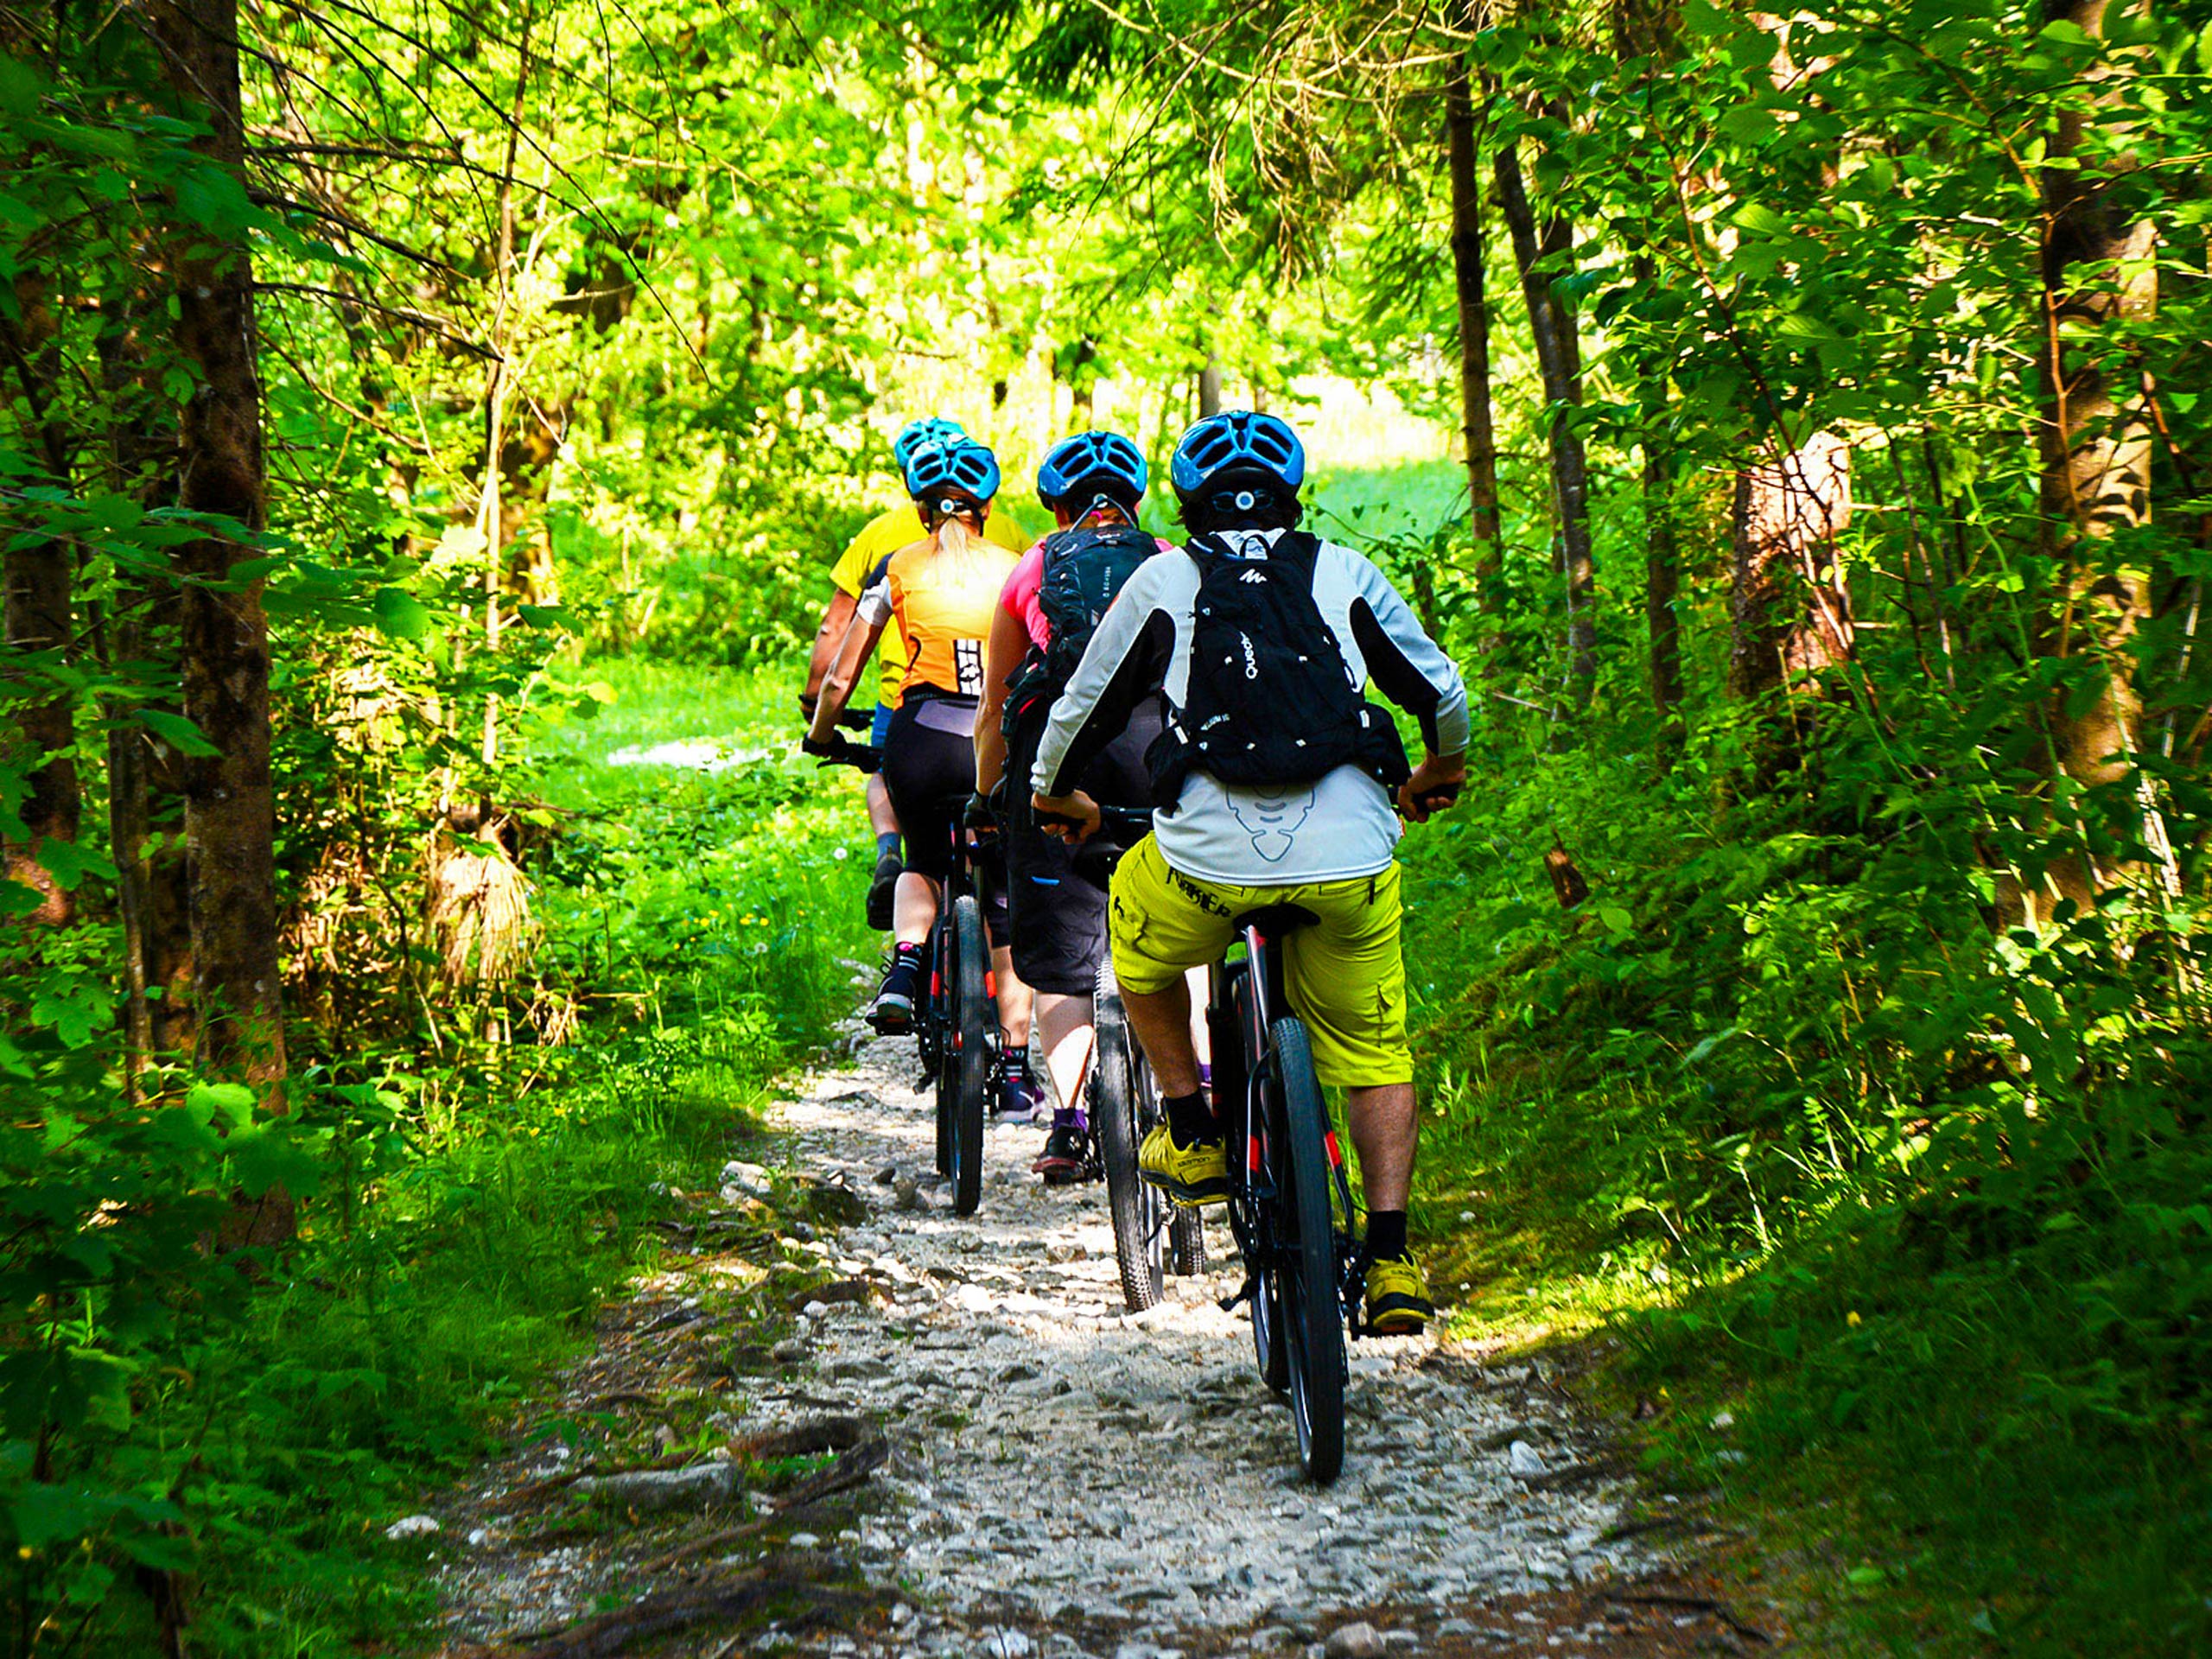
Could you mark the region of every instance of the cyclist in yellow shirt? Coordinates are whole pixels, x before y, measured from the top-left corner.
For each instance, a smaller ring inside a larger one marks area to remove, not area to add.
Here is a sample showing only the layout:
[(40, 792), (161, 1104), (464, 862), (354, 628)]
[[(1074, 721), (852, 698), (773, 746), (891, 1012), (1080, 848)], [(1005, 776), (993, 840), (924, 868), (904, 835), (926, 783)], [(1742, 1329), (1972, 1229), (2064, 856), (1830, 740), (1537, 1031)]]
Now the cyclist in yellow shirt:
[[(838, 718), (880, 635), (896, 629), (907, 664), (884, 745), (880, 772), (907, 838), (906, 867), (895, 886), (894, 952), (868, 1017), (886, 1035), (911, 1030), (925, 945), (939, 903), (938, 884), (950, 874), (954, 829), (974, 784), (974, 731), (984, 676), (984, 645), (1001, 588), (1016, 562), (1014, 554), (982, 536), (1001, 478), (995, 459), (985, 447), (963, 438), (916, 448), (906, 469), (909, 486), (928, 512), (929, 534), (884, 560), (856, 607), (855, 620), (836, 652), (813, 715), (808, 744), (818, 753), (830, 746)], [(1027, 1040), (1028, 1000), (1007, 959), (1004, 884), (986, 880), (981, 886), (994, 946), (1001, 1020), (1010, 1057), (1024, 1054)], [(1042, 1097), (1025, 1063), (1017, 1058), (1008, 1067), (1002, 1109), (1027, 1116)]]
[[(811, 721), (823, 677), (874, 572), (890, 554), (923, 539), (928, 533), (912, 500), (870, 519), (848, 545), (830, 571), (834, 591), (814, 642), (806, 683), (800, 697), (803, 715)], [(901, 869), (900, 827), (880, 774), (868, 778), (866, 800), (879, 853), (867, 900), (868, 925), (880, 931), (891, 928), (895, 884)], [(886, 630), (878, 651), (879, 687), (870, 728), (872, 744), (880, 750), (899, 698), (899, 684), (908, 666), (904, 641), (895, 630)], [(902, 476), (914, 452), (924, 445), (966, 436), (958, 422), (931, 416), (909, 423), (893, 441), (893, 458)], [(1008, 513), (994, 513), (982, 527), (984, 538), (1017, 555), (1027, 545), (1026, 534)]]

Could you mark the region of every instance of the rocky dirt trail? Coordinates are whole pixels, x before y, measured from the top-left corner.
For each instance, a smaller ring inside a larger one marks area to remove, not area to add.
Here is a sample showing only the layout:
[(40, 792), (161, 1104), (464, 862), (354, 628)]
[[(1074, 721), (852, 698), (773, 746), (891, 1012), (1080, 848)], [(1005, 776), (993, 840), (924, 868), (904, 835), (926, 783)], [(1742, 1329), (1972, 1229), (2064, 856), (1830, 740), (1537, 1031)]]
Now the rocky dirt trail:
[(1353, 1351), (1345, 1472), (1327, 1490), (1300, 1479), (1290, 1420), (1254, 1372), (1248, 1322), (1217, 1305), (1242, 1282), (1224, 1227), (1210, 1230), (1217, 1271), (1170, 1284), (1168, 1302), (1135, 1317), (1123, 1313), (1102, 1186), (1046, 1190), (1027, 1171), (1042, 1130), (996, 1126), (981, 1211), (958, 1219), (931, 1170), (931, 1118), (907, 1041), (862, 1046), (851, 1068), (800, 1077), (775, 1111), (783, 1166), (733, 1163), (691, 1220), (675, 1224), (671, 1262), (608, 1315), (600, 1350), (537, 1414), (605, 1426), (594, 1451), (541, 1432), (442, 1508), (433, 1539), (452, 1655), (661, 1653), (721, 1659), (741, 1651), (1147, 1659), (1222, 1653), (1649, 1654), (1768, 1650), (1769, 1638), (1653, 1551), (1694, 1529), (1694, 1508), (1658, 1500), (1626, 1522), (1618, 1468), (1539, 1358), (1491, 1361), (1421, 1338), (1360, 1342)]

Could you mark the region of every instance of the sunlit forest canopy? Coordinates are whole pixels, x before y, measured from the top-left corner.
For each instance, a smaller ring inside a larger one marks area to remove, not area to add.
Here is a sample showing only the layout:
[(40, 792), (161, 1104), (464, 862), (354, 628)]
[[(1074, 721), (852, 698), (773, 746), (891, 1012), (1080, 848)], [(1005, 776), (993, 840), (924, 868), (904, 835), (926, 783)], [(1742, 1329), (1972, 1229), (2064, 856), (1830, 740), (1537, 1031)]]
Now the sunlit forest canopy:
[[(1004, 470), (993, 513), (1041, 534), (1034, 469), (1055, 440), (1095, 426), (1166, 457), (1201, 414), (1264, 409), (1295, 424), (1313, 459), (1307, 525), (1376, 561), (1466, 676), (1475, 709), (1465, 800), (1408, 843), (1408, 971), (1427, 1125), (1414, 1230), (1459, 1286), (1458, 1336), (1518, 1344), (1592, 1337), (1648, 1471), (1785, 1515), (1821, 1618), (1868, 1650), (2183, 1653), (2206, 1642), (2212, 1226), (2205, 1206), (2207, 574), (2212, 568), (2212, 3), (2142, 0), (1343, 5), (1332, 0), (931, 0), (910, 9), (773, 3), (54, 0), (1, 8), (0, 642), (0, 1533), (14, 1548), (0, 1649), (22, 1653), (362, 1651), (427, 1628), (420, 1565), (380, 1541), (405, 1492), (463, 1467), (669, 1236), (686, 1191), (778, 1075), (823, 1052), (850, 1008), (869, 836), (858, 781), (801, 759), (798, 696), (838, 554), (904, 493), (889, 445), (918, 416), (957, 418)], [(1174, 493), (1156, 482), (1143, 522), (1178, 537)], [(1745, 1460), (1715, 1463), (1724, 1402)]]

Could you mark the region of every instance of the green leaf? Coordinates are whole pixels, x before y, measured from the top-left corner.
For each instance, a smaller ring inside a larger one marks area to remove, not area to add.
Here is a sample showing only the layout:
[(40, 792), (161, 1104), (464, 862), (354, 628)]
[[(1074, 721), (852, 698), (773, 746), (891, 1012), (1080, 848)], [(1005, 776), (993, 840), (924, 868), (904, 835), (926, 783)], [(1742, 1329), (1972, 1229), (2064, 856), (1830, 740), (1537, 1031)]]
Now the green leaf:
[(233, 1173), (247, 1198), (257, 1198), (279, 1184), (295, 1197), (310, 1194), (320, 1186), (323, 1167), (314, 1154), (284, 1124), (267, 1123), (232, 1132), (226, 1143)]
[(1770, 235), (1788, 234), (1791, 228), (1789, 219), (1762, 202), (1746, 202), (1732, 216), (1732, 220), (1738, 227), (1758, 234)]
[(234, 1127), (242, 1127), (251, 1122), (257, 1103), (253, 1090), (243, 1084), (200, 1082), (192, 1085), (187, 1095), (187, 1104), (200, 1116), (201, 1122), (212, 1122), (219, 1114)]
[(435, 614), (413, 596), (397, 588), (379, 588), (372, 601), (378, 627), (390, 637), (416, 639), (429, 632), (435, 626)]
[(0, 54), (0, 112), (20, 117), (35, 113), (44, 83), (32, 67), (16, 56)]
[(1731, 34), (1737, 26), (1735, 18), (1707, 0), (1686, 0), (1681, 14), (1683, 24), (1692, 33), (1710, 37), (1717, 37)]
[(141, 708), (136, 711), (137, 718), (162, 741), (182, 754), (204, 758), (219, 756), (222, 752), (207, 740), (194, 723), (179, 715), (156, 709)]

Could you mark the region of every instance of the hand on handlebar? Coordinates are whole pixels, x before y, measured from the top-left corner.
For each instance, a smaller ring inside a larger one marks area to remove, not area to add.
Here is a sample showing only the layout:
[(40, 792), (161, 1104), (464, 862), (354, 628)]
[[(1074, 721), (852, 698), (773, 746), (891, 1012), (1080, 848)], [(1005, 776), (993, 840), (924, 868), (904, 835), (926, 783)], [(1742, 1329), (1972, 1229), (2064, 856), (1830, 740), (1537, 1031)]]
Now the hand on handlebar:
[(1400, 812), (1412, 823), (1424, 823), (1434, 813), (1455, 804), (1465, 781), (1464, 757), (1456, 756), (1446, 759), (1428, 754), (1398, 791), (1395, 803)]
[(1062, 798), (1033, 794), (1032, 804), (1040, 829), (1073, 846), (1081, 845), (1099, 831), (1103, 816), (1096, 800), (1078, 789)]
[(821, 766), (846, 765), (865, 773), (874, 773), (879, 769), (880, 756), (879, 752), (870, 746), (854, 743), (839, 733), (833, 732), (828, 738), (817, 739), (810, 734), (803, 739), (801, 746), (803, 753), (817, 757)]

